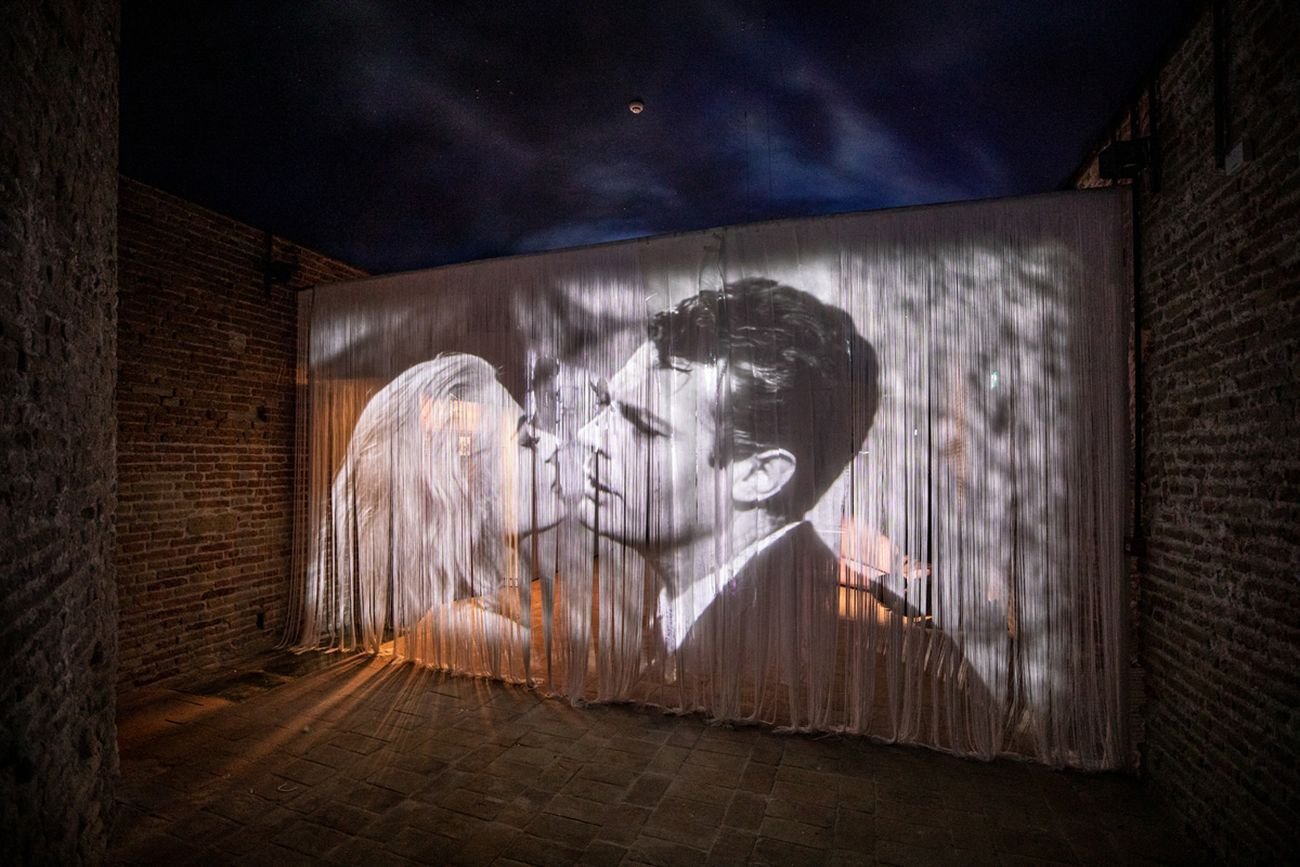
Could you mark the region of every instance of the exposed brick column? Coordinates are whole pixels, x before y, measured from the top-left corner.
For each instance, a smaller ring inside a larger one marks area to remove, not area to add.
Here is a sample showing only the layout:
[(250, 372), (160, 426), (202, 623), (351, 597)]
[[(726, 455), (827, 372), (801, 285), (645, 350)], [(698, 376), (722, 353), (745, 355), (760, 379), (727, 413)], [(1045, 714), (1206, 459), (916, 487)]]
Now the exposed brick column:
[(114, 693), (116, 614), (113, 570), (116, 167), (117, 163), (118, 5), (114, 0), (6, 3), (0, 18), (0, 335), (0, 591), (0, 864), (95, 863), (105, 854), (117, 763)]
[[(1230, 2), (1216, 38), (1212, 4), (1206, 4), (1133, 107), (1137, 135), (1152, 135), (1157, 164), (1140, 182), (1139, 234), (1142, 240), (1141, 305), (1144, 486), (1139, 651), (1147, 689), (1145, 774), (1185, 819), (1187, 830), (1226, 860), (1281, 862), (1294, 859), (1294, 829), (1300, 825), (1300, 770), (1295, 759), (1300, 727), (1300, 530), (1300, 227), (1300, 16), (1294, 5), (1268, 0)], [(1078, 173), (1080, 187), (1101, 184), (1094, 161)], [(1223, 130), (1225, 165), (1216, 160), (1216, 113)], [(1216, 42), (1223, 73), (1216, 84)], [(1133, 134), (1123, 120), (1119, 138)]]

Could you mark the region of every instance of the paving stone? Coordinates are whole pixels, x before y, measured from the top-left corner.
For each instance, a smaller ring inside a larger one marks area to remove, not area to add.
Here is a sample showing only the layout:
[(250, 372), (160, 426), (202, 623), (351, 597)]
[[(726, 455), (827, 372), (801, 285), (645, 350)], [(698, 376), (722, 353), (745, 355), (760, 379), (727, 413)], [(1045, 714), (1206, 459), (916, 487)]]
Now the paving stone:
[(607, 803), (611, 803), (621, 800), (626, 792), (627, 787), (607, 783), (587, 778), (578, 773), (563, 786), (560, 793)]
[[(1049, 832), (1033, 828), (1023, 828), (1015, 830), (1002, 829), (995, 833), (995, 845), (998, 851), (1008, 855), (1014, 855), (1051, 861), (1074, 861), (1074, 850), (1070, 843), (1059, 834)], [(1162, 847), (1158, 854), (1164, 855), (1165, 851)]]
[(821, 849), (829, 849), (833, 842), (832, 832), (829, 828), (805, 824), (795, 820), (771, 816), (764, 817), (759, 829), (760, 836), (776, 839), (806, 847)]
[(761, 738), (756, 741), (749, 755), (749, 761), (754, 764), (779, 766), (784, 749), (782, 739), (770, 738)]
[(512, 862), (533, 867), (566, 867), (577, 863), (582, 854), (582, 850), (560, 844), (552, 840), (540, 838), (526, 833), (521, 833), (516, 836), (502, 853), (502, 860), (493, 863), (497, 865), (505, 865)]
[(778, 796), (767, 799), (766, 815), (778, 818), (790, 819), (804, 824), (816, 826), (820, 828), (830, 828), (835, 825), (837, 808), (831, 805), (813, 804), (801, 801), (783, 799)]
[(609, 750), (602, 753), (601, 762), (613, 767), (622, 768), (637, 773), (641, 773), (647, 771), (651, 762), (650, 757), (614, 750)]
[(302, 754), (305, 759), (325, 765), (336, 770), (349, 767), (360, 761), (361, 757), (358, 753), (344, 749), (331, 743), (321, 743), (313, 746)]
[(557, 792), (573, 778), (581, 766), (579, 762), (566, 758), (561, 758), (539, 773), (534, 783), (535, 787), (546, 791)]
[(384, 848), (382, 843), (363, 837), (359, 838), (355, 837), (326, 853), (325, 860), (340, 867), (385, 867), (390, 864), (416, 864)]
[(296, 813), (306, 815), (311, 815), (329, 804), (338, 800), (351, 784), (346, 781), (339, 781), (335, 783), (329, 783), (314, 787), (306, 787), (299, 796), (287, 802), (285, 806)]
[(403, 798), (401, 794), (393, 790), (372, 785), (368, 783), (362, 783), (353, 787), (344, 797), (345, 802), (373, 812), (380, 813), (401, 802)]
[(744, 765), (738, 764), (732, 767), (713, 767), (687, 763), (680, 766), (672, 775), (682, 780), (704, 783), (711, 785), (735, 788), (740, 785)]
[(416, 755), (433, 759), (449, 764), (453, 764), (463, 759), (471, 753), (475, 747), (458, 743), (449, 742), (438, 737), (425, 739), (403, 751), (404, 755)]
[(739, 784), (740, 788), (759, 794), (770, 794), (775, 781), (776, 768), (769, 766), (757, 765), (751, 762), (744, 769)]
[(472, 774), (449, 768), (427, 780), (424, 786), (410, 795), (411, 798), (433, 803), (446, 792), (455, 788), (468, 786), (471, 781), (484, 778), (484, 774)]
[(651, 812), (650, 808), (627, 804), (615, 804), (609, 805), (604, 823), (597, 833), (597, 838), (626, 846), (635, 841)]
[[(955, 855), (955, 863), (968, 867), (1005, 867), (1006, 863), (1005, 856), (990, 848), (979, 848), (973, 849), (960, 846), (951, 852)], [(1082, 861), (1083, 864), (1115, 864), (1124, 863), (1124, 861), (1111, 859), (1106, 861)], [(947, 857), (948, 852), (942, 852), (939, 856)], [(1048, 862), (1037, 862), (1041, 865)]]
[(304, 793), (307, 787), (300, 783), (278, 776), (270, 774), (264, 774), (252, 782), (249, 788), (250, 792), (265, 801), (278, 804), (283, 804)]
[(643, 829), (643, 834), (669, 840), (707, 852), (713, 845), (726, 810), (720, 805), (665, 796), (652, 812)]
[(702, 734), (702, 729), (688, 724), (684, 724), (677, 727), (672, 731), (667, 740), (667, 745), (692, 749), (698, 742)]
[(386, 745), (383, 740), (354, 732), (343, 732), (333, 737), (329, 742), (333, 746), (361, 755), (370, 755)]
[(275, 834), (271, 842), (313, 857), (323, 856), (327, 851), (347, 842), (351, 838), (348, 834), (310, 822), (305, 817), (288, 825)]
[(874, 785), (870, 780), (862, 780), (847, 778), (841, 778), (837, 796), (837, 804), (841, 807), (845, 807), (862, 812), (874, 813), (876, 809), (877, 797)]
[(495, 818), (506, 804), (503, 800), (464, 788), (458, 788), (447, 792), (439, 799), (435, 803), (443, 808), (484, 820), (490, 820)]
[(397, 792), (405, 797), (409, 797), (429, 784), (429, 776), (401, 768), (386, 767), (378, 770), (366, 777), (367, 783)]
[[(257, 845), (240, 853), (237, 859), (230, 858), (228, 850), (213, 850), (195, 859), (192, 863), (203, 864), (237, 863), (251, 867), (313, 867), (321, 863), (321, 856), (302, 853), (267, 841), (264, 838), (256, 841)], [(165, 863), (169, 862), (149, 861), (148, 864)]]
[(517, 806), (531, 810), (534, 812), (540, 812), (549, 801), (555, 796), (554, 793), (531, 788), (526, 790), (516, 797), (513, 803)]
[(827, 770), (835, 767), (836, 763), (830, 752), (832, 746), (838, 746), (841, 742), (829, 737), (826, 741), (813, 742), (805, 739), (791, 739), (786, 742), (781, 764), (813, 770)]
[(567, 744), (562, 751), (563, 755), (581, 760), (588, 760), (591, 756), (601, 754), (607, 747), (607, 739), (589, 732), (584, 732), (581, 736)]
[(508, 826), (514, 829), (524, 829), (537, 815), (539, 811), (522, 807), (512, 803), (507, 805), (498, 813), (495, 822)]
[(515, 744), (502, 753), (500, 758), (507, 761), (540, 767), (547, 767), (559, 757), (560, 753), (552, 750)]
[(826, 786), (815, 786), (787, 783), (778, 781), (773, 786), (771, 792), (772, 799), (783, 801), (790, 801), (827, 806), (834, 806), (837, 800), (837, 791), (832, 781)]
[(917, 867), (964, 867), (968, 862), (964, 859), (973, 854), (968, 851), (953, 849), (918, 846), (896, 840), (880, 840), (877, 845), (876, 856), (877, 863), (895, 865), (917, 865)]
[(880, 817), (875, 823), (877, 837), (883, 841), (901, 842), (913, 847), (946, 849), (955, 848), (955, 841), (950, 831), (946, 828), (901, 821)]
[(738, 759), (747, 759), (753, 748), (753, 737), (748, 734), (742, 735), (734, 732), (722, 734), (718, 730), (710, 729), (703, 734), (697, 743), (695, 749), (701, 751), (720, 753), (730, 755)]
[(835, 849), (828, 852), (823, 863), (828, 867), (873, 867), (878, 863), (872, 851), (864, 851)]
[(599, 829), (597, 825), (544, 812), (527, 825), (526, 830), (535, 836), (551, 840), (580, 851), (594, 839)]
[(834, 774), (787, 765), (780, 765), (776, 771), (776, 781), (781, 782), (816, 787), (824, 787), (829, 785), (833, 789), (838, 790), (840, 786), (840, 777)]
[(310, 821), (349, 835), (354, 835), (373, 820), (373, 814), (351, 804), (335, 802), (331, 802), (314, 811), (306, 817)]
[(766, 812), (767, 804), (767, 798), (753, 793), (742, 791), (737, 791), (733, 795), (724, 818), (724, 824), (729, 827), (743, 829), (747, 831), (757, 831)]
[(408, 754), (398, 763), (402, 769), (414, 773), (430, 778), (440, 773), (449, 766), (449, 762), (431, 755), (417, 754)]
[(563, 753), (583, 733), (578, 733), (567, 737), (536, 730), (528, 730), (516, 741), (520, 746), (537, 748), (557, 753)]
[(499, 857), (513, 844), (519, 833), (516, 829), (497, 823), (488, 823), (468, 840), (461, 840), (450, 863), (461, 865), (487, 865), (496, 863)]
[(608, 739), (608, 748), (616, 751), (630, 753), (637, 756), (649, 759), (661, 750), (661, 744), (657, 741), (642, 740), (623, 735), (617, 735)]
[(401, 856), (422, 864), (443, 865), (451, 863), (455, 860), (459, 847), (454, 840), (419, 828), (405, 826), (383, 843), (386, 849)]
[(507, 801), (512, 800), (520, 794), (527, 788), (524, 783), (509, 778), (484, 774), (477, 775), (467, 775), (458, 787), (467, 789)]
[(744, 766), (746, 760), (742, 757), (726, 753), (709, 752), (696, 749), (687, 756), (685, 763), (704, 767), (729, 769)]
[(875, 818), (872, 814), (841, 807), (837, 810), (833, 831), (833, 844), (836, 849), (869, 852), (873, 850), (876, 843)]
[(455, 764), (456, 769), (464, 772), (473, 773), (484, 770), (494, 761), (505, 753), (507, 748), (500, 745), (493, 744), (481, 746), (475, 749)]
[(665, 794), (669, 796), (723, 805), (728, 805), (735, 790), (706, 783), (680, 779), (675, 779)]
[(530, 786), (534, 784), (544, 769), (540, 766), (516, 762), (502, 756), (495, 759), (477, 771), (470, 771), (460, 770), (464, 766), (459, 764), (455, 768), (461, 773), (475, 775), (488, 775), (521, 783)]
[[(1109, 833), (1100, 829), (1093, 823), (1063, 823), (1059, 826), (1063, 837), (1070, 846), (1079, 862), (1084, 864), (1113, 863), (1123, 860), (1120, 855), (1120, 851), (1111, 838)], [(959, 847), (964, 846), (960, 834), (954, 833)]]
[(290, 780), (308, 786), (313, 786), (336, 777), (338, 773), (337, 768), (306, 759), (298, 759), (287, 764), (279, 771), (280, 775)]
[(653, 807), (673, 783), (673, 779), (669, 776), (649, 774), (644, 774), (632, 784), (625, 797), (626, 802), (643, 806)]
[[(480, 743), (490, 743), (510, 747), (521, 742), (534, 732), (527, 724), (518, 721), (508, 722), (486, 723), (480, 720), (466, 720), (458, 722), (456, 727), (480, 735)], [(540, 746), (537, 744), (532, 744), (528, 746)]]
[(609, 812), (609, 805), (593, 801), (562, 794), (557, 794), (545, 805), (544, 812), (577, 820), (595, 825), (603, 825), (607, 820)]
[(800, 845), (776, 838), (760, 836), (755, 843), (751, 864), (760, 865), (780, 865), (780, 867), (820, 867), (827, 859), (827, 851)]
[(521, 720), (527, 722), (535, 731), (576, 738), (586, 734), (590, 729), (592, 721), (589, 714), (584, 711), (556, 703), (542, 702), (537, 704), (523, 715)]
[(665, 774), (679, 774), (690, 751), (685, 748), (665, 745), (659, 748), (646, 767), (646, 771)]
[[(172, 824), (172, 820), (151, 815), (119, 801), (118, 808), (110, 833), (109, 851), (127, 851), (132, 847), (158, 835), (164, 834)], [(247, 796), (260, 808), (262, 803), (251, 796)]]
[(624, 863), (650, 865), (654, 867), (694, 867), (706, 861), (708, 852), (668, 840), (660, 839), (642, 835), (630, 846)]
[(626, 855), (628, 850), (624, 847), (611, 842), (597, 839), (593, 841), (581, 855), (578, 863), (584, 865), (591, 865), (591, 867), (616, 867), (621, 864)]
[(712, 865), (743, 865), (749, 863), (756, 839), (756, 835), (750, 832), (733, 828), (725, 828), (720, 831), (710, 852), (708, 861)]
[(586, 762), (582, 766), (575, 776), (585, 779), (589, 779), (624, 787), (632, 785), (640, 776), (640, 772), (626, 768), (611, 766), (596, 762)]

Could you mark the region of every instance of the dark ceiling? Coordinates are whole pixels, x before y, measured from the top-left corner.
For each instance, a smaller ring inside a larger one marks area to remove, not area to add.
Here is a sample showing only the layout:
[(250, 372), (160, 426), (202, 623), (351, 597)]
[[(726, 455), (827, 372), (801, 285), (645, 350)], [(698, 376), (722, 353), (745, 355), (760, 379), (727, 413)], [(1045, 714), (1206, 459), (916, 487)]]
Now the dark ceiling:
[[(793, 2), (567, 3), (294, 2), (128, 3), (122, 11), (121, 164), (124, 173), (376, 272), (742, 222), (1049, 190), (1066, 178), (1187, 16), (1187, 0), (1075, 0), (1071, 2), (938, 0), (810, 4)], [(645, 102), (642, 114), (628, 111), (633, 98)]]

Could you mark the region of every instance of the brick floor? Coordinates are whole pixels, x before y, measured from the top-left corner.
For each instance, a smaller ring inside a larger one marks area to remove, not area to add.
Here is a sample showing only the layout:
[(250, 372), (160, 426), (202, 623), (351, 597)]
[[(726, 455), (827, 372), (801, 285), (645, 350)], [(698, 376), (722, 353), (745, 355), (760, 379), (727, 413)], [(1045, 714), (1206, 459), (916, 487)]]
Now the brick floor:
[(760, 729), (710, 726), (699, 719), (625, 707), (593, 706), (578, 709), (518, 687), (448, 676), (376, 658), (270, 656), (209, 681), (137, 694), (119, 710), (122, 777), (110, 860), (120, 864), (459, 864), (530, 865), (1190, 863), (1198, 858), (1137, 781), (1119, 775), (1083, 775), (1012, 762), (981, 763), (849, 737), (787, 736)]

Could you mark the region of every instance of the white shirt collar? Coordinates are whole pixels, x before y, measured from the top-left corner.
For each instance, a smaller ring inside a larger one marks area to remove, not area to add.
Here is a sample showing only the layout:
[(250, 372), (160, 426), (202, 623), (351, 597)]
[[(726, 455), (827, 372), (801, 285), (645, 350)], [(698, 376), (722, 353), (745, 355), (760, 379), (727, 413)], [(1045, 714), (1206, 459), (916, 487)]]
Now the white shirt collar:
[(670, 598), (666, 588), (660, 590), (657, 609), (664, 643), (669, 652), (677, 651), (694, 625), (703, 615), (715, 598), (726, 591), (747, 564), (803, 522), (793, 521), (746, 546), (721, 568), (691, 583), (682, 594)]

